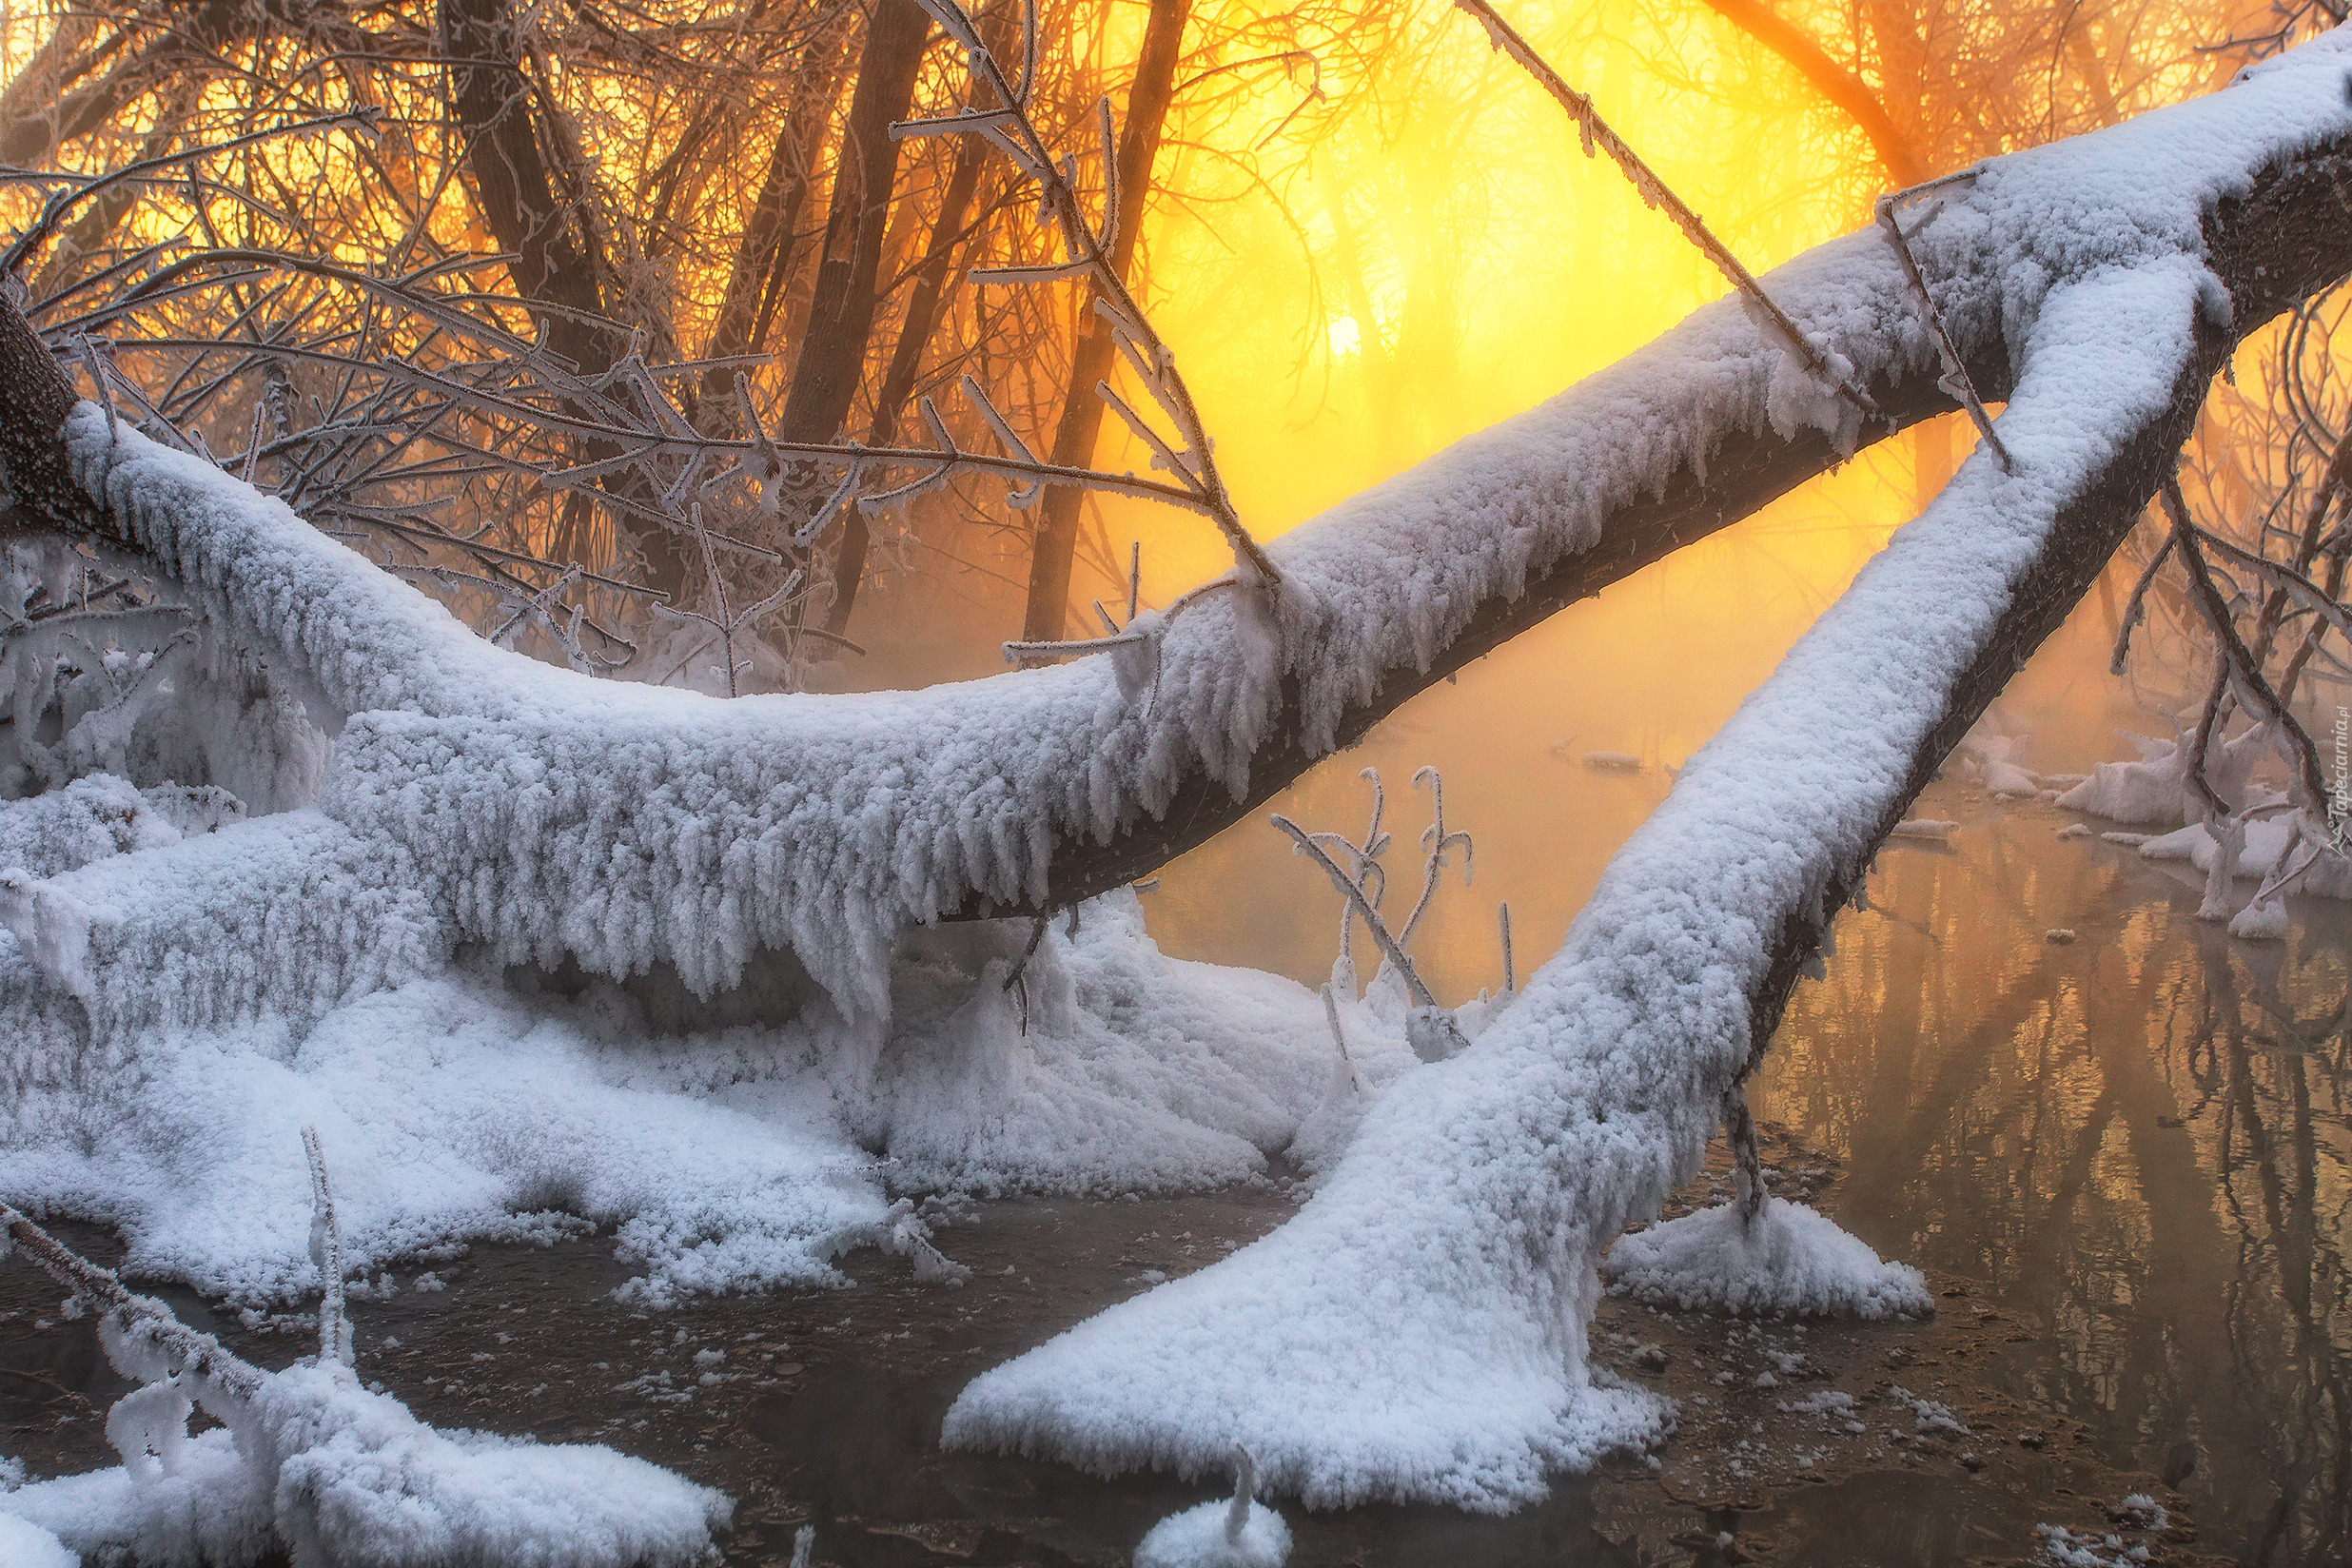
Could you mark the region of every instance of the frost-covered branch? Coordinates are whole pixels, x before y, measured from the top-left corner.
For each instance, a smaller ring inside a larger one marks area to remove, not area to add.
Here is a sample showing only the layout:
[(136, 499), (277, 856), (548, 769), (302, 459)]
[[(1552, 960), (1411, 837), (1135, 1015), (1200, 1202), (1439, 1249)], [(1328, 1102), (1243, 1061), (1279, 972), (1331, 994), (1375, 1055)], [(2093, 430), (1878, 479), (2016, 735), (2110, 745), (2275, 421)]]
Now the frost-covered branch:
[[(1382, 971), (1396, 975), (1404, 987), (1411, 1002), (1406, 1032), (1416, 1053), (1425, 1060), (1443, 1060), (1468, 1048), (1469, 1041), (1454, 1013), (1440, 1004), (1413, 964), (1402, 936), (1392, 934), (1359, 877), (1343, 869), (1324, 849), (1323, 841), (1335, 835), (1308, 833), (1285, 815), (1274, 813), (1269, 821), (1293, 840), (1295, 850), (1316, 863), (1329, 877), (1357, 917), (1362, 919), (1383, 954)], [(1352, 965), (1344, 965), (1338, 972), (1352, 982)], [(1433, 853), (1433, 863), (1442, 857)], [(1337, 1033), (1336, 1014), (1331, 1022)]]
[(302, 1138), (308, 1162), (314, 1208), (310, 1244), (312, 1259), (320, 1272), (322, 1287), (320, 1306), (320, 1358), (350, 1365), (354, 1360), (351, 1327), (345, 1308), (344, 1286), (345, 1268), (341, 1232), (320, 1137), (316, 1127), (304, 1126)]
[(1435, 895), (1450, 851), (1458, 845), (1462, 852), (1464, 886), (1470, 885), (1474, 853), (1472, 835), (1465, 831), (1448, 831), (1445, 821), (1441, 775), (1434, 766), (1425, 766), (1416, 772), (1411, 781), (1416, 789), (1426, 783), (1432, 794), (1432, 823), (1423, 832), (1420, 842), (1425, 856), (1423, 887), (1398, 937), (1400, 946), (1407, 946)]
[(1974, 178), (1972, 170), (1880, 197), (1875, 206), (1876, 219), (1901, 262), (1934, 342), (1941, 365), (1940, 388), (1962, 402), (1982, 438), (1998, 456), (2006, 471), (2013, 471), (2013, 461), (2000, 439), (1970, 377), (1965, 363), (1953, 344), (1909, 241), (1941, 214), (1941, 203), (1931, 206), (1908, 231), (1901, 222), (1902, 204), (1936, 186)]
[(1375, 940), (1390, 969), (1402, 980), (1417, 1006), (1431, 1009), (1439, 1007), (1435, 997), (1420, 977), (1401, 941), (1390, 931), (1360, 880), (1344, 870), (1327, 853), (1320, 840), (1326, 835), (1311, 834), (1287, 816), (1275, 813), (1268, 820), (1293, 840), (1295, 849), (1314, 862), (1323, 871)]
[[(1138, 214), (1122, 212), (1112, 114), (1107, 97), (1095, 106), (1105, 187), (1100, 218), (1089, 218), (1076, 186), (1077, 163), (1072, 156), (1054, 157), (1029, 113), (1037, 76), (1037, 17), (1034, 0), (1024, 0), (1025, 54), (1017, 80), (1009, 73), (958, 0), (918, 0), (925, 10), (962, 49), (976, 84), (985, 84), (997, 106), (893, 125), (892, 136), (977, 135), (991, 143), (1038, 188), (1039, 218), (1052, 228), (1067, 260), (1048, 266), (974, 268), (974, 283), (1001, 285), (1082, 280), (1092, 293), (1090, 311), (1107, 325), (1118, 352), (1175, 434), (1168, 441), (1104, 381), (1093, 391), (1153, 455), (1151, 467), (1169, 473), (1176, 487), (1217, 525), (1235, 553), (1236, 565), (1268, 587), (1281, 582), (1281, 572), (1246, 531), (1216, 465), (1212, 446), (1171, 348), (1161, 339), (1110, 258), (1121, 225), (1140, 222)], [(1008, 454), (1038, 478), (1013, 505), (1029, 505), (1053, 472), (1036, 460), (968, 376), (964, 384)]]
[[(1334, 832), (1311, 834), (1315, 842), (1348, 857), (1347, 873), (1358, 889), (1357, 895), (1377, 911), (1385, 894), (1385, 868), (1380, 863), (1391, 841), (1382, 828), (1385, 805), (1383, 787), (1377, 768), (1366, 767), (1358, 775), (1371, 784), (1373, 798), (1368, 824), (1361, 844)], [(1339, 957), (1353, 984), (1352, 931), (1356, 921), (1356, 898), (1343, 898), (1341, 918)]]

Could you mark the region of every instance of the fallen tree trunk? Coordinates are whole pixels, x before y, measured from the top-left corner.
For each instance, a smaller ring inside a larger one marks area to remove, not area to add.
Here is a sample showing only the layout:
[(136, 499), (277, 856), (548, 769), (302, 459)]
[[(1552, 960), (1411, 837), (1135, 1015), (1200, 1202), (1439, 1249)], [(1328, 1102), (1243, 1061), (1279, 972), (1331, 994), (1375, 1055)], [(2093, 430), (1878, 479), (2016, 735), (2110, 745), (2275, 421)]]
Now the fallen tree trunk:
[[(2185, 372), (2175, 400), (2143, 435), (2155, 445), (2118, 464), (2115, 504), (2124, 507), (2122, 527), (2089, 559), (2068, 557), (2067, 572), (2031, 590), (2054, 616), (2016, 629), (1989, 659), (1951, 732), (1918, 774), (1921, 785), (2096, 576), (2152, 495), (2188, 434), (2209, 382), (2236, 342), (2352, 271), (2352, 226), (2347, 226), (2346, 143), (2273, 162), (2256, 174), (2247, 189), (2216, 202), (2203, 226), (2205, 264), (2232, 301), (2232, 324), (2201, 368)], [(1731, 432), (1704, 465), (1677, 468), (1662, 495), (1638, 498), (1610, 513), (1595, 544), (1531, 577), (1521, 597), (1487, 600), (1427, 666), (1391, 669), (1370, 700), (1350, 705), (1336, 730), (1338, 746), (1351, 746), (1404, 702), (1560, 611), (1686, 546), (1758, 511), (1847, 458), (1825, 430), (1807, 426), (1786, 437), (1771, 429)], [(1303, 727), (1278, 725), (1252, 760), (1249, 788), (1241, 797), (1206, 773), (1186, 779), (1161, 813), (1136, 822), (1112, 839), (1064, 841), (1054, 850), (1049, 908), (1061, 908), (1142, 877), (1222, 832), (1277, 795), (1324, 755)], [(1863, 430), (1864, 445), (1962, 407), (1913, 362), (1904, 361), (1871, 378), (1866, 388), (1888, 421)], [(1963, 345), (1971, 381), (1984, 400), (2000, 403), (2010, 395), (2011, 370), (2006, 344), (1981, 334)], [(1285, 690), (1284, 712), (1298, 712), (1295, 691)], [(962, 913), (1006, 912), (973, 904)], [(2087, 564), (2087, 575), (2072, 586), (2073, 569)]]
[[(1139, 702), (1106, 657), (926, 693), (753, 699), (739, 705), (591, 681), (485, 647), (422, 598), (211, 466), (158, 448), (83, 406), (18, 316), (0, 306), (0, 363), (16, 393), (0, 411), (0, 449), (17, 502), (145, 550), (203, 593), (340, 737), (321, 807), (358, 833), (397, 839), (451, 941), (483, 942), (501, 956), (623, 973), (666, 960), (700, 990), (731, 985), (760, 948), (791, 947), (847, 1009), (883, 1008), (889, 943), (905, 923), (1053, 910), (1124, 884), (1227, 826), (1410, 696), (1557, 611), (1779, 496), (1891, 427), (1950, 410), (1914, 298), (1883, 239), (1873, 230), (1823, 246), (1772, 273), (1767, 285), (1794, 321), (1849, 363), (1890, 418), (1867, 429), (1726, 300), (1617, 366), (1302, 526), (1274, 546), (1285, 581), (1270, 623), (1230, 596), (1205, 601), (1167, 629), (1153, 698)], [(2139, 249), (2209, 267), (2239, 335), (2352, 265), (2339, 183), (2345, 134), (2293, 122), (2216, 128), (2209, 117), (2146, 133), (2126, 127), (1990, 165), (1913, 245), (1978, 387), (2006, 396), (2039, 291), (2101, 256), (2113, 201), (2060, 192), (2126, 156), (2234, 169), (2159, 235), (2126, 213), (2116, 265)], [(2205, 371), (2185, 364), (2175, 397), (2118, 444), (2114, 506), (2134, 510), (2197, 402)], [(1987, 654), (1981, 692), (2046, 633), (2072, 591), (2057, 580), (2029, 595), (2048, 613)], [(2090, 570), (2105, 554), (2097, 529), (2080, 548)], [(2004, 191), (2039, 191), (2029, 213)]]

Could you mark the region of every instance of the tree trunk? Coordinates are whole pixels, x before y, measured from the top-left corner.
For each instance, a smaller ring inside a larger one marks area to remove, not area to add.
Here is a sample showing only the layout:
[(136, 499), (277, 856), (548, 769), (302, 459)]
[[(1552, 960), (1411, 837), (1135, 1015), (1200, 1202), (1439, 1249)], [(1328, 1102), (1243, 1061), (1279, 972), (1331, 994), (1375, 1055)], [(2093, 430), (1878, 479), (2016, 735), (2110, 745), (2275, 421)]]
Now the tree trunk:
[[(1116, 154), (1122, 216), (1110, 261), (1122, 278), (1127, 279), (1147, 207), (1151, 169), (1161, 142), (1190, 0), (1151, 0), (1147, 28)], [(1024, 640), (1048, 641), (1063, 637), (1083, 494), (1075, 487), (1049, 486), (1040, 503), (1023, 631)], [(1073, 357), (1071, 372), (1049, 460), (1055, 464), (1080, 467), (1090, 463), (1106, 409), (1093, 388), (1110, 370), (1114, 348), (1109, 329), (1088, 311)]]
[[(467, 138), (466, 155), (482, 218), (501, 246), (516, 255), (509, 271), (518, 292), (525, 301), (542, 301), (597, 318), (606, 313), (596, 258), (555, 188), (534, 113), (511, 0), (441, 0), (439, 44), (449, 72), (454, 118)], [(551, 311), (547, 318), (550, 345), (587, 371), (600, 370), (614, 359), (612, 335), (602, 326)]]
[[(967, 237), (963, 231), (989, 147), (977, 137), (961, 137), (923, 261), (918, 268), (890, 363), (876, 396), (867, 444), (879, 447), (894, 443), (900, 416), (912, 397), (923, 354), (935, 330), (941, 309), (954, 280), (952, 263)], [(862, 578), (871, 534), (864, 514), (853, 506), (849, 510), (833, 565), (834, 596), (828, 614), (828, 630), (837, 636), (846, 633)]]
[[(955, 278), (951, 264), (966, 240), (967, 218), (990, 146), (979, 137), (958, 137), (952, 165), (902, 320), (891, 361), (875, 398), (866, 444), (880, 447), (893, 444), (900, 417), (914, 392), (922, 358)], [(862, 578), (871, 532), (863, 513), (853, 507), (848, 512), (833, 563), (833, 597), (828, 612), (827, 629), (836, 637), (846, 633)], [(994, 50), (1009, 42), (1003, 7), (980, 21), (983, 39)], [(979, 106), (985, 96), (976, 91), (967, 103)]]
[(912, 0), (876, 0), (843, 135), (811, 308), (775, 436), (789, 441), (831, 441), (840, 434), (860, 381), (877, 302), (875, 286), (895, 177), (898, 148), (888, 128), (908, 112), (929, 29), (929, 20)]
[[(1677, 471), (1661, 495), (1620, 508), (1606, 519), (1599, 542), (1530, 578), (1518, 598), (1488, 601), (1425, 666), (1392, 669), (1367, 701), (1350, 704), (1337, 729), (1336, 747), (1351, 746), (1403, 702), (1557, 613), (1684, 546), (1746, 517), (1840, 461), (1822, 433), (1807, 428), (1786, 442), (1772, 431), (1729, 433), (1709, 461), (1703, 481), (1688, 467)], [(2234, 333), (2240, 340), (2290, 305), (2352, 272), (2352, 232), (2335, 216), (2352, 196), (2352, 145), (2273, 166), (2245, 196), (2226, 200), (2205, 225), (2208, 265), (2235, 300)], [(1251, 757), (1246, 790), (1238, 794), (1204, 767), (1172, 789), (1166, 806), (1105, 840), (1062, 839), (1053, 853), (1047, 907), (1057, 910), (1135, 881), (1251, 814), (1329, 753), (1303, 734), (1296, 683), (1285, 680), (1284, 719)], [(1926, 376), (1914, 373), (1900, 382), (1876, 380), (1867, 388), (1891, 424), (1901, 429), (1958, 409)], [(2184, 408), (2169, 409), (2150, 438), (2169, 460), (2190, 428), (2205, 393), (2203, 373), (2183, 382)], [(2145, 452), (2118, 456), (2129, 496), (2098, 501), (2101, 530), (2108, 528), (2108, 508), (2127, 502), (2134, 518), (2157, 483)], [(1968, 370), (1982, 397), (2004, 402), (2011, 384), (2006, 351), (1996, 345), (1970, 356)], [(2004, 639), (2000, 657), (2023, 658), (2058, 622), (2033, 620), (2030, 641)], [(1028, 901), (1010, 907), (973, 896), (961, 912), (968, 917), (1034, 912)], [(2124, 535), (2116, 532), (2087, 569), (2093, 575)], [(2000, 690), (1996, 680), (1969, 712), (1969, 723)], [(2065, 597), (2069, 606), (2092, 578), (2086, 575)], [(1880, 425), (1866, 428), (1865, 441), (1892, 433)], [(1942, 743), (1947, 751), (1969, 726), (1962, 722)]]
[[(723, 358), (762, 352), (795, 254), (795, 231), (811, 183), (811, 169), (819, 156), (847, 42), (847, 28), (828, 28), (804, 47), (775, 142), (772, 147), (761, 186), (730, 267), (728, 282), (704, 352), (707, 358)], [(713, 408), (733, 404), (733, 373), (714, 370), (705, 380), (701, 401)]]
[[(570, 204), (559, 197), (531, 100), (512, 0), (440, 0), (438, 48), (448, 75), (452, 117), (466, 138), (465, 161), (473, 175), (476, 206), (500, 247), (514, 256), (508, 269), (519, 297), (561, 307), (542, 314), (548, 347), (589, 376), (600, 373), (622, 356), (626, 343), (605, 317), (601, 261), (587, 231), (576, 222)], [(652, 585), (676, 595), (688, 578), (688, 554), (673, 530), (653, 527), (638, 539)], [(616, 455), (604, 442), (583, 441), (581, 455), (587, 461)]]

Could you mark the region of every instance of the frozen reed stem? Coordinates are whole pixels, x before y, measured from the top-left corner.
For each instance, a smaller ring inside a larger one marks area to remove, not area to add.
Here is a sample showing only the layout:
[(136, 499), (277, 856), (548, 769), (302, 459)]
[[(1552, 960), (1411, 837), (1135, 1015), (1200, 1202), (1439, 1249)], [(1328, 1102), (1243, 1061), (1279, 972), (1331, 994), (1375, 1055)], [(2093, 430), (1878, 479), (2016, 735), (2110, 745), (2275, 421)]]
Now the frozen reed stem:
[(321, 1274), (322, 1294), (319, 1311), (320, 1359), (351, 1365), (354, 1358), (351, 1328), (345, 1309), (344, 1287), (345, 1270), (340, 1228), (320, 1136), (315, 1126), (304, 1126), (302, 1136), (309, 1166), (314, 1207), (310, 1240), (311, 1256)]

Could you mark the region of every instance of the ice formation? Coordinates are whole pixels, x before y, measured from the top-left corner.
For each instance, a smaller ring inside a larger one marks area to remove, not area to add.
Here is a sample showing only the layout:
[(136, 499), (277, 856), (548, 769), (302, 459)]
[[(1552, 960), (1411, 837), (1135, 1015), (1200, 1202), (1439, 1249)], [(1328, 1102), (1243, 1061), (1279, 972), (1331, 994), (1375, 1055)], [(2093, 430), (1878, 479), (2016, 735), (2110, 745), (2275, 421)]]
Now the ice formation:
[(1904, 1264), (1884, 1262), (1865, 1244), (1804, 1204), (1770, 1198), (1751, 1221), (1735, 1203), (1701, 1209), (1618, 1239), (1600, 1265), (1609, 1289), (1656, 1305), (1752, 1315), (1775, 1314), (1882, 1318), (1931, 1314), (1934, 1304), (1920, 1271)]
[[(1237, 1438), (1251, 1446), (1271, 1483), (1320, 1507), (1391, 1497), (1503, 1510), (1541, 1495), (1545, 1471), (1655, 1434), (1661, 1415), (1639, 1396), (1587, 1376), (1583, 1347), (1600, 1256), (1627, 1221), (1651, 1212), (1694, 1167), (1752, 1042), (1748, 1009), (1787, 919), (1815, 905), (1834, 870), (1856, 866), (1905, 788), (1911, 757), (2068, 505), (2097, 478), (2114, 446), (2170, 404), (2201, 323), (2225, 309), (2201, 259), (2205, 212), (2267, 163), (2352, 127), (2344, 91), (2346, 38), (2334, 35), (2243, 75), (2228, 90), (2100, 134), (1988, 163), (1926, 234), (1931, 277), (1951, 278), (1945, 315), (1965, 342), (2005, 342), (2018, 375), (2000, 423), (2015, 473), (1980, 449), (1921, 518), (1905, 527), (1683, 774), (1665, 802), (1618, 854), (1558, 955), (1465, 1054), (1406, 1074), (1380, 1099), (1334, 1172), (1293, 1222), (1207, 1269), (1114, 1307), (969, 1385), (945, 1423), (950, 1443), (1055, 1454), (1104, 1470), (1149, 1464), (1198, 1473)], [(1767, 286), (1867, 367), (1908, 308), (1892, 261), (1852, 243), (1780, 270)], [(1817, 258), (1834, 257), (1841, 284), (1833, 305), (1817, 290)]]

